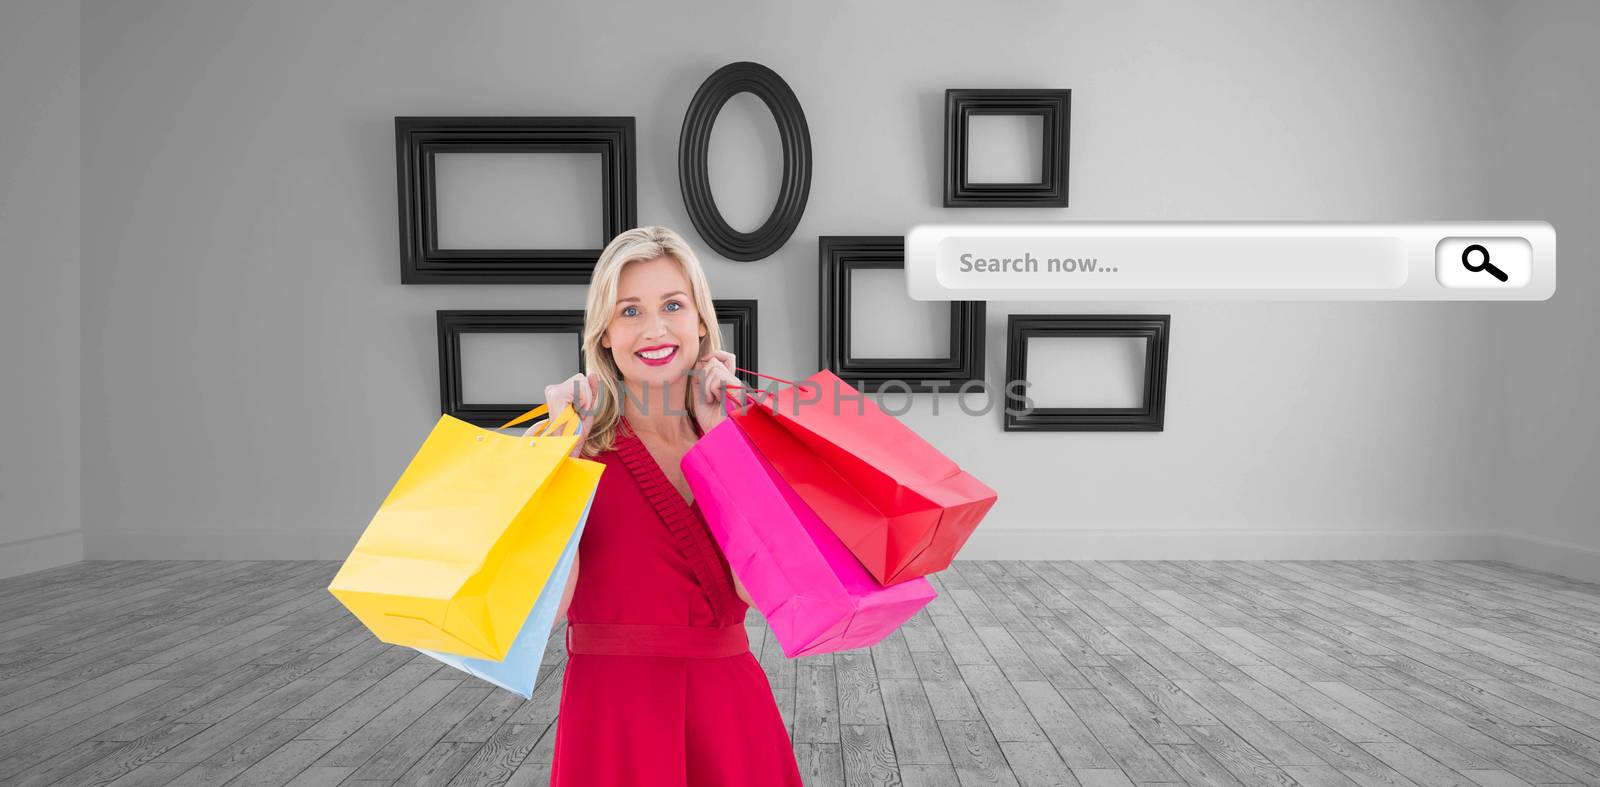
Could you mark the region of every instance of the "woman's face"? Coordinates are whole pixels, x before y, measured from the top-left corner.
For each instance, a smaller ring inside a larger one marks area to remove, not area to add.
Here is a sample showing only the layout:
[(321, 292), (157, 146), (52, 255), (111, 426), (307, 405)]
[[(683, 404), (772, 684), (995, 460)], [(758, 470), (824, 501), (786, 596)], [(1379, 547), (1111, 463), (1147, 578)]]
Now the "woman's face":
[(687, 375), (698, 359), (700, 339), (707, 332), (690, 296), (690, 283), (675, 260), (666, 256), (626, 264), (619, 276), (618, 301), (614, 306), (609, 325), (601, 340), (602, 346), (610, 349), (623, 377), (631, 382), (667, 384)]

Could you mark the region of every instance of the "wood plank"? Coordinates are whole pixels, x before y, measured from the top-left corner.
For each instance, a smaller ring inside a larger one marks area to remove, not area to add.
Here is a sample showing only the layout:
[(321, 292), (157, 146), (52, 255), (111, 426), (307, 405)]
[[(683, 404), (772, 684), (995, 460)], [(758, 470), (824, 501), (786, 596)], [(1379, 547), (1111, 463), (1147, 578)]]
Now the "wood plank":
[(845, 784), (854, 787), (858, 785), (893, 785), (901, 773), (901, 767), (896, 758), (888, 725), (853, 725), (841, 725), (841, 751)]
[[(452, 781), (455, 785), (496, 785), (503, 784), (510, 780), (533, 751), (540, 740), (548, 730), (553, 735), (553, 724), (547, 725), (507, 723), (498, 728), (488, 741), (479, 746), (472, 757), (464, 764)], [(543, 771), (548, 776), (549, 768), (546, 764)]]
[(797, 665), (793, 743), (839, 744), (840, 740), (839, 719), (839, 696), (832, 654), (824, 654)]

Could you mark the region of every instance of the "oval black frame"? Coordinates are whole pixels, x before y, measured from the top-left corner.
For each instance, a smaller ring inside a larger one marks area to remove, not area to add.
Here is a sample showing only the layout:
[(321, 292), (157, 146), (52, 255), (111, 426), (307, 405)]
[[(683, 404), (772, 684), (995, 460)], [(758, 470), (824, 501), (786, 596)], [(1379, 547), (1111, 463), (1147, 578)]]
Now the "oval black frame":
[[(808, 126), (798, 99), (786, 82), (774, 71), (758, 63), (743, 61), (723, 66), (705, 80), (691, 99), (680, 134), (679, 157), (680, 187), (690, 219), (704, 240), (723, 257), (741, 262), (764, 259), (783, 246), (799, 225), (808, 199), (812, 173), (812, 152)], [(751, 92), (765, 103), (777, 123), (783, 152), (783, 173), (779, 193), (771, 214), (760, 228), (748, 233), (737, 231), (721, 216), (711, 192), (707, 159), (710, 137), (716, 118), (728, 100), (740, 92)]]

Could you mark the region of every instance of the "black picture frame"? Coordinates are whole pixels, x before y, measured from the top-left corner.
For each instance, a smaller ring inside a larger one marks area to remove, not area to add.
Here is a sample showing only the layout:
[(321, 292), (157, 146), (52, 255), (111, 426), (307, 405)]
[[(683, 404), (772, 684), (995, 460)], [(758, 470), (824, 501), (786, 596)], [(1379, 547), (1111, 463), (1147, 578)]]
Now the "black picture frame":
[[(402, 284), (584, 284), (589, 282), (597, 259), (610, 238), (637, 225), (637, 161), (635, 119), (631, 117), (395, 117), (401, 275)], [(603, 236), (593, 248), (503, 249), (440, 249), (437, 243), (437, 214), (434, 161), (437, 153), (531, 152), (601, 153)]]
[(950, 355), (942, 359), (856, 358), (850, 355), (850, 274), (859, 269), (904, 269), (904, 236), (824, 236), (819, 239), (820, 292), (819, 335), (819, 364), (861, 391), (877, 391), (891, 380), (903, 381), (912, 392), (955, 391), (970, 381), (983, 381), (986, 305), (983, 301), (951, 301)]
[[(948, 89), (945, 95), (944, 206), (956, 208), (983, 207), (1068, 207), (1068, 158), (1070, 134), (1071, 89)], [(1031, 183), (973, 183), (968, 180), (969, 121), (973, 115), (1038, 115), (1043, 118), (1041, 180)]]
[[(1114, 315), (1010, 314), (1008, 318), (1006, 376), (1007, 383), (1004, 387), (1003, 431), (1164, 431), (1165, 384), (1170, 331), (1170, 315), (1127, 314)], [(1027, 342), (1034, 337), (1119, 337), (1146, 339), (1143, 406), (1132, 408), (1035, 408), (1026, 414), (1020, 413), (1026, 403), (1013, 390), (1012, 381), (1027, 380)]]
[(584, 310), (438, 310), (437, 315), (437, 331), (440, 369), (441, 411), (458, 419), (488, 428), (498, 428), (542, 403), (468, 403), (463, 400), (460, 338), (463, 333), (573, 333), (575, 337), (575, 351), (580, 372), (586, 370), (582, 349)]
[[(739, 367), (745, 369), (759, 369), (758, 336), (758, 302), (753, 299), (713, 299), (719, 327), (724, 323), (730, 326), (738, 346), (728, 350), (734, 353)], [(745, 385), (755, 389), (760, 387), (759, 378), (752, 374), (734, 372)]]
[[(680, 134), (678, 166), (681, 192), (691, 221), (707, 245), (729, 260), (754, 261), (768, 257), (787, 242), (801, 221), (807, 203), (812, 176), (812, 151), (809, 130), (803, 110), (791, 87), (775, 72), (762, 64), (745, 61), (724, 65), (703, 82), (690, 101)], [(778, 127), (783, 158), (783, 168), (778, 196), (770, 215), (760, 227), (749, 233), (736, 230), (724, 219), (712, 195), (708, 165), (709, 143), (715, 120), (727, 101), (740, 92), (749, 92), (761, 99), (773, 115)]]

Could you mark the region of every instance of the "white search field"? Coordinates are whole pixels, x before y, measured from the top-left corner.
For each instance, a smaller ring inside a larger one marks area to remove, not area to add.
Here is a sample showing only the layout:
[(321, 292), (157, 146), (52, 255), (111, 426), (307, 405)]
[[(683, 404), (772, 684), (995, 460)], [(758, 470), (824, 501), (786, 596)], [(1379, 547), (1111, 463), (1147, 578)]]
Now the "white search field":
[(905, 236), (905, 258), (908, 292), (915, 300), (1049, 300), (1072, 301), (1197, 300), (1546, 300), (1555, 289), (1555, 231), (1547, 222), (1323, 223), (1140, 223), (920, 224)]

